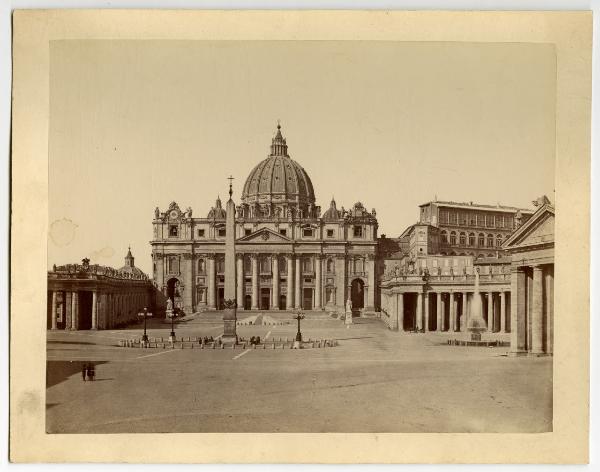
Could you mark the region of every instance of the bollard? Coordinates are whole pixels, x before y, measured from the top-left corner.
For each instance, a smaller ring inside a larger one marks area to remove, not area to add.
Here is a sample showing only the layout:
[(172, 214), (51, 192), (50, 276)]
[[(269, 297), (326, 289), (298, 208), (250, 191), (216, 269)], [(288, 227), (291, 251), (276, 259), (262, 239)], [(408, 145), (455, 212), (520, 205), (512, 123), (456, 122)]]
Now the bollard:
[(273, 350), (276, 349), (275, 341), (274, 343), (273, 341), (272, 348)]
[(203, 343), (200, 344), (200, 349), (205, 349), (205, 344)]
[(288, 337), (286, 337), (285, 340), (286, 344), (288, 341)]
[(263, 350), (267, 349), (266, 348), (266, 344), (263, 344)]
[(225, 347), (225, 345), (223, 344), (221, 344), (221, 349), (224, 349)]
[(193, 343), (190, 345), (191, 349), (194, 349), (194, 344)]
[(311, 348), (315, 349), (313, 348), (315, 348), (315, 344), (313, 341), (311, 344)]

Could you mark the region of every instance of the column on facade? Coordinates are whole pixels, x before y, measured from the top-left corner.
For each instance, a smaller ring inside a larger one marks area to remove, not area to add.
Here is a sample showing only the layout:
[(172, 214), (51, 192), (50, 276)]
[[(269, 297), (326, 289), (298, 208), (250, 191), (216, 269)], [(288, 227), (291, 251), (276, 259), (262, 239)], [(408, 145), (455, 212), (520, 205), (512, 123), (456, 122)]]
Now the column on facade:
[(493, 332), (494, 330), (494, 301), (493, 292), (489, 291), (487, 294), (487, 319), (488, 327), (487, 325), (488, 332)]
[(243, 258), (243, 254), (237, 254), (236, 265), (236, 301), (238, 310), (243, 310), (244, 306), (244, 269), (243, 264), (244, 260)]
[(314, 304), (316, 310), (322, 310), (322, 265), (323, 261), (321, 255), (317, 255), (315, 258), (315, 300)]
[(279, 310), (279, 302), (280, 296), (279, 283), (280, 279), (279, 272), (279, 265), (278, 254), (273, 254), (271, 259), (272, 265), (272, 298), (271, 309), (275, 310)]
[(419, 331), (423, 329), (423, 296), (421, 292), (417, 292), (417, 304), (415, 313), (416, 321), (416, 327)]
[(68, 291), (64, 292), (65, 315), (65, 319), (64, 330), (71, 330), (72, 320), (72, 292)]
[(92, 293), (92, 316), (91, 329), (95, 330), (98, 329), (98, 316), (97, 307), (98, 301), (97, 292), (95, 289)]
[(397, 301), (398, 321), (398, 330), (400, 331), (404, 331), (404, 293), (400, 293), (396, 295), (397, 297)]
[(553, 329), (554, 307), (554, 274), (553, 264), (546, 267), (545, 275), (546, 317), (547, 316), (546, 322), (546, 353), (550, 354), (553, 353)]
[(375, 311), (375, 293), (376, 289), (375, 284), (375, 259), (373, 254), (367, 254), (367, 270), (368, 290), (366, 303), (365, 307), (365, 311)]
[(72, 292), (72, 322), (71, 329), (74, 330), (78, 330), (79, 328), (79, 300), (78, 293), (79, 292), (76, 291)]
[(335, 256), (335, 278), (336, 282), (335, 297), (335, 303), (339, 310), (345, 311), (346, 293), (345, 294), (346, 286), (346, 265), (345, 256), (340, 254)]
[(295, 296), (294, 294), (295, 308), (300, 310), (301, 306), (301, 258), (297, 253), (295, 263)]
[(526, 276), (525, 272), (514, 266), (511, 271), (511, 345), (510, 352), (514, 354), (525, 352), (526, 348), (526, 333), (527, 329), (526, 318), (526, 305), (527, 289)]
[(500, 293), (500, 332), (505, 334), (506, 330), (506, 295), (503, 289)]
[(294, 263), (292, 254), (286, 254), (287, 272), (287, 283), (286, 306), (286, 310), (292, 310), (294, 306)]
[(442, 293), (440, 292), (436, 292), (436, 331), (442, 331), (442, 319), (443, 315), (442, 308)]
[(208, 256), (208, 278), (207, 282), (208, 296), (208, 309), (216, 309), (216, 282), (215, 260), (215, 256), (212, 254)]
[(51, 315), (51, 329), (56, 331), (57, 327), (57, 293), (54, 289), (52, 292)]
[(448, 295), (449, 311), (449, 324), (448, 331), (453, 332), (456, 330), (457, 323), (456, 316), (456, 302), (454, 293), (450, 292)]
[(183, 296), (184, 306), (186, 310), (193, 312), (195, 307), (194, 300), (194, 282), (194, 260), (195, 262), (194, 254), (186, 253), (184, 257), (186, 261), (185, 268), (185, 288)]
[(252, 310), (258, 310), (258, 289), (259, 285), (258, 266), (258, 255), (252, 253), (251, 257), (252, 279), (251, 307)]
[(430, 329), (430, 312), (429, 293), (425, 291), (424, 298), (424, 317), (423, 326), (425, 331), (429, 331)]
[(532, 321), (532, 329), (531, 352), (535, 354), (540, 354), (544, 352), (543, 345), (543, 268), (539, 265), (533, 266), (533, 295), (531, 311)]

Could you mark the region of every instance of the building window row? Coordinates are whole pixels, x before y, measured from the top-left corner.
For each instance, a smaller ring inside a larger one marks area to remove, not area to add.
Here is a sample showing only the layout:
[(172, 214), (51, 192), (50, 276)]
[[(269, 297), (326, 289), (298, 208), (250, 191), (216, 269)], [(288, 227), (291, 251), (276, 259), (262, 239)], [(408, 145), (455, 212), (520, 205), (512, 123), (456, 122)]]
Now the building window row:
[(474, 226), (496, 228), (503, 228), (512, 229), (513, 215), (499, 215), (483, 213), (464, 212), (456, 211), (440, 210), (439, 216), (440, 224), (450, 224), (466, 226)]
[[(448, 233), (445, 229), (441, 233), (441, 240), (442, 244), (448, 244), (452, 246), (460, 245), (458, 246), (483, 247), (500, 247), (503, 242), (503, 236), (499, 234), (498, 235), (479, 233), (477, 236), (477, 245), (475, 244), (476, 238), (475, 233), (458, 232), (452, 231)], [(458, 237), (458, 245), (457, 242), (457, 235)]]

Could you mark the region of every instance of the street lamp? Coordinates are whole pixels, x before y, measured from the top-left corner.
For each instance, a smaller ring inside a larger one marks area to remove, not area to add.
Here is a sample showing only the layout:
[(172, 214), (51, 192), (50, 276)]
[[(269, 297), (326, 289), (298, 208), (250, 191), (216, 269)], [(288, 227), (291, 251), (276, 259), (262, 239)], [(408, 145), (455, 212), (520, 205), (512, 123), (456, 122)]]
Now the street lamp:
[(167, 310), (167, 315), (171, 320), (171, 331), (169, 337), (169, 341), (174, 343), (175, 339), (174, 324), (174, 320), (177, 316), (177, 313), (173, 310)]
[(148, 341), (147, 330), (147, 326), (146, 322), (147, 318), (152, 317), (152, 313), (148, 311), (147, 307), (144, 307), (143, 311), (138, 313), (138, 317), (143, 317), (144, 323), (144, 333), (142, 337), (142, 342), (147, 345)]
[(297, 344), (299, 348), (299, 343), (303, 342), (302, 341), (302, 336), (300, 328), (300, 321), (305, 318), (305, 317), (302, 311), (300, 311), (296, 314), (298, 315), (292, 318), (298, 321), (298, 328), (294, 344)]

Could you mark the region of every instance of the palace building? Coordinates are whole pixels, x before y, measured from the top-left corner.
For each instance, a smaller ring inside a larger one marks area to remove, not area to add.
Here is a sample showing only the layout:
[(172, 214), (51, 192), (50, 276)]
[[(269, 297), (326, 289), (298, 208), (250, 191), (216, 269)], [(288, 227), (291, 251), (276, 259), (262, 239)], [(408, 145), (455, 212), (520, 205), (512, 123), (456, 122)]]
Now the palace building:
[[(235, 214), (236, 298), (238, 310), (291, 310), (295, 309), (339, 311), (343, 309), (346, 298), (351, 297), (353, 308), (364, 313), (376, 311), (376, 261), (378, 224), (375, 210), (368, 211), (359, 201), (348, 210), (339, 209), (334, 199), (322, 215), (310, 177), (300, 164), (289, 156), (287, 143), (278, 124), (267, 158), (258, 163), (248, 174)], [(205, 217), (193, 217), (191, 207), (183, 210), (173, 201), (165, 211), (156, 208), (153, 223), (152, 256), (154, 282), (165, 297), (172, 298), (176, 307), (186, 312), (222, 309), (224, 300), (226, 211), (218, 198)]]

